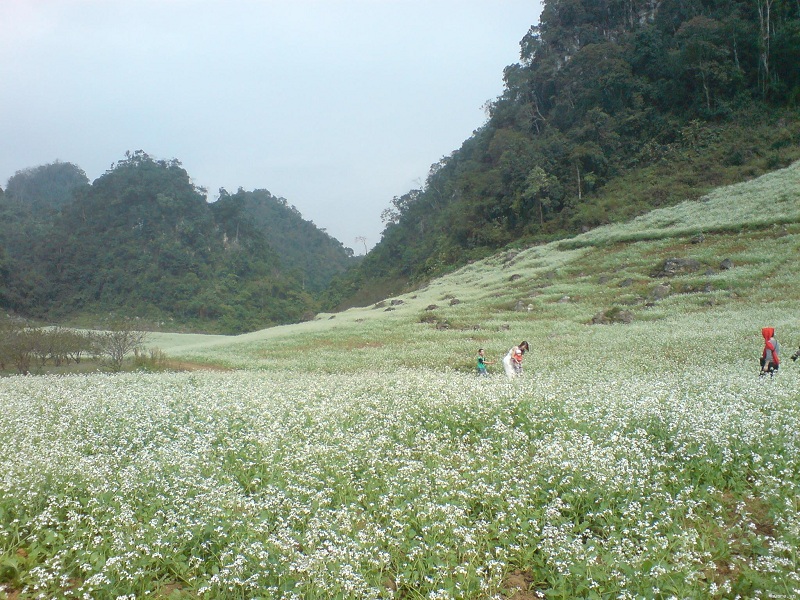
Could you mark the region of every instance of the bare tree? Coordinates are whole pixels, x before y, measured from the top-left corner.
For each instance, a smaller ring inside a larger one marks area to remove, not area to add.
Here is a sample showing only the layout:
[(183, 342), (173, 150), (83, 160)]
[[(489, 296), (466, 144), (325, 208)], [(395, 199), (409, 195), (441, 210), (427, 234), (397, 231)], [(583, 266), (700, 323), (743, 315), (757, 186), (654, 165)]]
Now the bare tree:
[(759, 17), (759, 77), (762, 90), (762, 95), (766, 98), (770, 81), (770, 64), (769, 60), (770, 56), (771, 30), (771, 11), (774, 0), (757, 0), (757, 9)]
[(9, 320), (2, 321), (2, 336), (0, 336), (0, 362), (4, 369), (7, 363), (12, 364), (19, 374), (29, 374), (34, 355), (37, 348), (37, 340), (41, 337), (39, 328), (31, 327), (22, 320)]
[[(90, 352), (94, 343), (94, 334), (73, 330), (58, 326), (52, 327), (38, 327), (20, 319), (0, 318), (0, 370), (5, 370), (8, 365), (12, 365), (20, 374), (29, 374), (32, 365), (40, 372), (49, 361), (57, 368), (72, 361), (79, 364), (82, 354)], [(98, 356), (104, 352), (97, 351)]]
[(100, 347), (102, 353), (108, 360), (109, 367), (112, 371), (117, 372), (121, 370), (124, 359), (127, 354), (134, 352), (141, 348), (145, 343), (147, 339), (147, 332), (136, 330), (131, 321), (124, 320), (113, 323), (109, 330), (99, 336)]

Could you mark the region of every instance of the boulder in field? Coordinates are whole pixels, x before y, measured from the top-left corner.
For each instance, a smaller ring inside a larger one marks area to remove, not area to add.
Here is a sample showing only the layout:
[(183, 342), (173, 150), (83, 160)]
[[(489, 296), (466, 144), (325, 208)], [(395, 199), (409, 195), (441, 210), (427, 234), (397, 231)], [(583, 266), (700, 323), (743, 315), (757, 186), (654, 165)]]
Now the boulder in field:
[(660, 268), (653, 274), (654, 278), (672, 277), (696, 272), (701, 267), (700, 263), (696, 259), (688, 258), (667, 258)]

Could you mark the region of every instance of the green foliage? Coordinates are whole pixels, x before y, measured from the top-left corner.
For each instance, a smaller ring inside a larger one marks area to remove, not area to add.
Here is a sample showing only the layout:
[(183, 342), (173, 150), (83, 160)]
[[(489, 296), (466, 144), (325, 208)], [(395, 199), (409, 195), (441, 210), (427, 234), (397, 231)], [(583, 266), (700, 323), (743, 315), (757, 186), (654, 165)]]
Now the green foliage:
[(150, 348), (145, 351), (138, 349), (134, 350), (134, 358), (133, 363), (135, 369), (150, 372), (158, 372), (168, 370), (169, 366), (168, 356), (164, 352), (157, 348)]
[(293, 274), (301, 283), (302, 289), (314, 292), (321, 292), (335, 275), (344, 272), (352, 263), (353, 251), (310, 222), (306, 221), (295, 207), (289, 205), (286, 199), (275, 197), (266, 190), (256, 190), (249, 192), (240, 189), (233, 196), (223, 191), (219, 199), (211, 205), (220, 226), (224, 227), (229, 239), (237, 239), (246, 227), (252, 237), (263, 236), (277, 255), (275, 261), (284, 272)]
[(72, 201), (72, 195), (75, 190), (89, 183), (88, 179), (83, 170), (71, 163), (63, 163), (57, 162), (16, 172), (8, 181), (6, 189), (7, 200), (15, 202), (19, 208), (24, 207), (31, 211), (45, 212), (55, 210)]
[(127, 156), (90, 185), (78, 185), (60, 190), (70, 199), (52, 200), (48, 194), (63, 180), (52, 174), (75, 173), (77, 167), (58, 164), (20, 172), (9, 181), (9, 192), (0, 197), (0, 212), (4, 218), (0, 225), (0, 269), (6, 276), (0, 289), (0, 305), (21, 314), (50, 319), (75, 319), (81, 316), (123, 311), (149, 319), (212, 331), (237, 333), (279, 323), (296, 322), (317, 311), (317, 296), (333, 275), (346, 269), (353, 253), (303, 218), (297, 210), (264, 191), (224, 193), (215, 204), (207, 204), (203, 191), (196, 188), (178, 161), (155, 160), (139, 150)]
[(69, 163), (55, 163), (19, 171), (9, 179), (6, 193), (0, 195), (0, 287), (0, 306), (21, 313), (36, 313), (27, 310), (29, 306), (43, 303), (45, 292), (43, 264), (32, 264), (30, 258), (40, 252), (42, 243), (47, 239), (62, 207), (72, 202), (76, 193), (88, 183), (85, 173), (78, 167)]

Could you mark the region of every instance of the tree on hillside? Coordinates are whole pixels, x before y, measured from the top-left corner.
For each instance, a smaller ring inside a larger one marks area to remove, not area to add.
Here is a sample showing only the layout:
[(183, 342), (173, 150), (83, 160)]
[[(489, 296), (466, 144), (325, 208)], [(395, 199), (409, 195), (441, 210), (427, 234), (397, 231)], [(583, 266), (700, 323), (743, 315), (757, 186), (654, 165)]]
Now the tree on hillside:
[[(690, 90), (695, 89), (701, 90), (706, 110), (710, 115), (717, 98), (726, 95), (727, 87), (734, 81), (736, 74), (736, 67), (729, 59), (730, 49), (726, 46), (724, 29), (718, 21), (702, 16), (697, 16), (681, 25), (676, 34), (677, 46), (675, 59)], [(697, 98), (698, 94), (690, 94)]]
[(521, 196), (519, 204), (521, 214), (525, 209), (525, 205), (530, 204), (534, 205), (538, 214), (539, 226), (544, 227), (544, 218), (545, 210), (550, 210), (558, 200), (559, 196), (559, 184), (557, 179), (551, 175), (547, 174), (541, 167), (537, 166), (528, 173), (525, 182), (525, 187)]

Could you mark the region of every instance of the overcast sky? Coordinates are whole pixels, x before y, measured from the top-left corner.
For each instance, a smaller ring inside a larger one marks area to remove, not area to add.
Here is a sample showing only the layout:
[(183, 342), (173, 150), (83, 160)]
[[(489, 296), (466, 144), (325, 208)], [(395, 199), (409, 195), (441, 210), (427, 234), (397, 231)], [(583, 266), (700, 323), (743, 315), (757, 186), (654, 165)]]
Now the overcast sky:
[(61, 160), (79, 165), (93, 182), (128, 151), (143, 150), (155, 159), (179, 159), (197, 186), (207, 187), (210, 202), (218, 197), (218, 189), (266, 189), (295, 206), (304, 216), (359, 254), (364, 252), (363, 236), (370, 248), (379, 241), (383, 226), (379, 216), (393, 198), (423, 184), (431, 165), (454, 150), (487, 120), (482, 106), (503, 92), (503, 67), (519, 61), (519, 41), (540, 16), (540, 2), (529, 0), (0, 0), (0, 188), (18, 170)]

